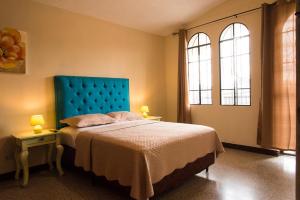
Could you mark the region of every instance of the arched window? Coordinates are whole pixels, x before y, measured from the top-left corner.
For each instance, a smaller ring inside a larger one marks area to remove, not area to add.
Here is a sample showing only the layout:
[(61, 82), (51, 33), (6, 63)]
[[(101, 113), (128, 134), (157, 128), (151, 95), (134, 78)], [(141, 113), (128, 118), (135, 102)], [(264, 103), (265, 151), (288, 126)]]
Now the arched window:
[(280, 84), (281, 88), (279, 92), (275, 91), (276, 97), (276, 104), (285, 110), (278, 113), (275, 117), (278, 121), (284, 122), (284, 126), (278, 131), (285, 130), (289, 130), (290, 141), (289, 145), (295, 147), (296, 137), (296, 104), (296, 44), (296, 18), (293, 13), (286, 21), (283, 26), (282, 33), (282, 83)]
[(294, 82), (292, 83), (295, 84), (296, 74), (296, 66), (295, 68), (296, 62), (296, 33), (295, 29), (296, 25), (295, 24), (296, 20), (295, 19), (295, 15), (293, 14), (288, 18), (284, 24), (282, 32), (282, 55), (283, 61), (282, 59), (283, 65), (283, 80), (287, 82), (288, 81)]
[(233, 23), (226, 27), (222, 33), (220, 39), (220, 60), (221, 82), (221, 105), (250, 105), (251, 99), (250, 74), (250, 63), (249, 40), (249, 32), (246, 26), (240, 23)]
[(188, 44), (188, 68), (189, 90), (189, 98), (190, 104), (212, 104), (212, 96), (211, 65), (211, 46), (209, 37), (204, 33), (197, 33), (191, 38)]

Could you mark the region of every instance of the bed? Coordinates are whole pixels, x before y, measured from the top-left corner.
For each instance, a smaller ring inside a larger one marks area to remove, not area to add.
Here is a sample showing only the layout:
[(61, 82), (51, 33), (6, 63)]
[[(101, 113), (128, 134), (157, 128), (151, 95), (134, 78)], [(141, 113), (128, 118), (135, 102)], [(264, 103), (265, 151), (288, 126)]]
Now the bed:
[(120, 111), (130, 111), (129, 86), (129, 79), (113, 78), (87, 77), (63, 76), (55, 76), (54, 78), (56, 105), (56, 124), (58, 129), (61, 129), (62, 135), (62, 142), (65, 146), (65, 151), (63, 160), (68, 162), (69, 165), (74, 165), (92, 173), (96, 176), (104, 177), (111, 182), (115, 182), (119, 185), (130, 188), (130, 196), (135, 199), (147, 199), (151, 197), (156, 196), (178, 185), (188, 178), (206, 169), (215, 162), (216, 155), (224, 151), (224, 150), (214, 129), (205, 126), (186, 124), (154, 121), (150, 120), (141, 120), (127, 121), (94, 127), (80, 128), (67, 127), (59, 122), (62, 119), (78, 115), (97, 113), (106, 113)]

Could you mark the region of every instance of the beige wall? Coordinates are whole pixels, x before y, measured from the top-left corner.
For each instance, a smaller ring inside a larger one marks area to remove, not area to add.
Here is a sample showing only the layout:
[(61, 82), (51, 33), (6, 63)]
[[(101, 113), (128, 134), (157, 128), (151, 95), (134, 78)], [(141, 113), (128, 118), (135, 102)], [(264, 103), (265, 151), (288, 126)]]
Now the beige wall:
[[(191, 106), (193, 123), (208, 125), (216, 129), (222, 141), (232, 143), (252, 146), (256, 146), (256, 131), (258, 115), (260, 91), (260, 56), (261, 26), (260, 22), (261, 10), (258, 10), (233, 18), (211, 24), (189, 31), (189, 39), (195, 32), (204, 32), (210, 36), (212, 48), (212, 85), (213, 105), (195, 105)], [(219, 37), (223, 29), (229, 24), (234, 22), (240, 22), (245, 24), (248, 28), (250, 32), (250, 53), (251, 75), (251, 106), (220, 106), (220, 91), (219, 68), (219, 48), (218, 43)], [(166, 105), (167, 120), (176, 121), (176, 115), (177, 77), (177, 54), (178, 48), (177, 43), (178, 39), (177, 36), (170, 36), (165, 39), (165, 43), (166, 93)], [(247, 10), (258, 7), (265, 1), (261, 0), (229, 0), (203, 15), (186, 27), (190, 27)], [(269, 0), (268, 2), (273, 2)]]
[[(0, 0), (0, 28), (8, 26), (27, 32), (28, 42), (28, 50), (27, 75), (21, 75), (0, 73), (0, 174), (14, 169), (13, 152), (13, 142), (10, 137), (11, 133), (31, 129), (28, 122), (30, 115), (40, 113), (44, 115), (46, 120), (46, 127), (54, 127), (54, 99), (52, 77), (59, 74), (72, 75), (112, 77), (125, 77), (130, 79), (131, 108), (135, 111), (143, 104), (149, 104), (152, 114), (161, 115), (167, 120), (176, 122), (177, 104), (177, 66), (178, 40), (177, 36), (160, 37), (109, 23), (26, 0)], [(192, 106), (193, 123), (209, 125), (215, 128), (223, 141), (245, 145), (256, 146), (256, 129), (260, 88), (260, 10), (245, 15), (212, 24), (190, 31), (189, 36), (198, 31), (206, 32), (210, 37), (212, 44), (213, 98), (213, 105), (207, 106)], [(242, 22), (250, 29), (252, 106), (246, 107), (219, 106), (219, 71), (218, 38), (225, 26), (233, 22)], [(203, 15), (188, 25), (188, 27), (246, 10), (260, 6), (263, 0), (230, 0)], [(30, 163), (33, 165), (45, 162), (45, 148), (37, 148), (30, 152)]]
[[(27, 75), (8, 74), (0, 73), (0, 174), (14, 169), (13, 152), (13, 142), (8, 135), (18, 131), (30, 130), (29, 117), (33, 114), (43, 114), (46, 121), (46, 127), (54, 127), (54, 98), (52, 77), (59, 74), (68, 75), (111, 77), (125, 77), (130, 79), (130, 87), (131, 107), (135, 112), (143, 104), (148, 104), (152, 114), (165, 116), (165, 108), (164, 53), (164, 41), (162, 37), (156, 36), (91, 18), (26, 0), (0, 0), (0, 28), (8, 26), (27, 32), (28, 42)], [(39, 155), (45, 151), (44, 147), (30, 152), (30, 164), (38, 164), (44, 162), (44, 157)]]

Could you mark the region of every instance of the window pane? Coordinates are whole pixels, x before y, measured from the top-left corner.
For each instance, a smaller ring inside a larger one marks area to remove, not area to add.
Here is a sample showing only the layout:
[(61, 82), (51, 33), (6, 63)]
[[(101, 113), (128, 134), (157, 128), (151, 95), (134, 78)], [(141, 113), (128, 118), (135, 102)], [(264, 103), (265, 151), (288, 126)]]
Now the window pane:
[(188, 78), (189, 82), (189, 89), (192, 90), (197, 90), (201, 89), (199, 87), (199, 62), (192, 62), (194, 63), (189, 63), (188, 69), (190, 70), (188, 72), (189, 76)]
[(220, 48), (221, 58), (231, 56), (233, 56), (234, 52), (233, 50), (234, 44), (233, 46), (234, 40), (229, 40), (227, 41), (221, 42), (220, 44)]
[(207, 91), (201, 91), (201, 104), (212, 104), (211, 90)]
[(227, 58), (222, 58), (221, 61), (221, 89), (234, 89), (234, 74), (233, 61), (234, 63), (233, 57), (229, 57)]
[(209, 59), (210, 61), (211, 57), (211, 49), (210, 45), (204, 45), (206, 46), (201, 46), (200, 49), (200, 58), (201, 62), (203, 60), (207, 60)]
[(289, 63), (294, 61), (294, 53), (295, 49), (294, 46), (295, 42), (295, 38), (293, 34), (295, 34), (292, 32), (285, 32), (284, 34), (283, 32), (282, 43), (284, 47), (284, 51), (282, 51), (283, 63)]
[(295, 24), (296, 20), (295, 19), (295, 15), (291, 15), (285, 22), (284, 24), (283, 31), (284, 32), (290, 32), (288, 31), (294, 32), (295, 30)]
[[(289, 85), (295, 85), (296, 75), (296, 26), (296, 22), (295, 15), (291, 15), (285, 22), (283, 27), (282, 34), (282, 59), (283, 63), (282, 69), (283, 73), (282, 73), (284, 84)], [(296, 88), (294, 87), (290, 87), (289, 92), (290, 96), (294, 96), (296, 93)]]
[(250, 105), (250, 89), (239, 89), (238, 88), (236, 97), (237, 99), (237, 105)]
[(296, 70), (295, 72), (296, 68), (295, 66), (296, 62), (295, 64), (296, 61), (289, 63), (283, 63), (283, 72), (282, 77), (283, 75), (283, 81), (287, 81), (292, 82), (290, 81), (295, 81), (296, 77)]
[(250, 63), (249, 32), (246, 26), (239, 23), (235, 23), (230, 25), (225, 29), (221, 35), (220, 42), (220, 59), (221, 81), (221, 105), (250, 105)]
[(236, 87), (239, 88), (250, 88), (250, 71), (249, 58), (249, 54), (245, 54), (245, 55), (236, 56)]
[(221, 90), (221, 104), (224, 105), (234, 105), (234, 90)]
[(190, 40), (188, 44), (188, 47), (194, 47), (199, 45), (198, 42), (198, 34), (195, 34)]
[(244, 36), (249, 35), (249, 32), (246, 26), (242, 24), (238, 23), (235, 23), (234, 26), (234, 37), (240, 37)]
[(188, 62), (194, 62), (199, 60), (198, 57), (198, 48), (191, 48), (193, 49), (188, 49)]
[(199, 36), (199, 44), (202, 45), (209, 44), (210, 42), (210, 41), (207, 35), (203, 33), (200, 33)]
[(222, 32), (220, 40), (223, 41), (223, 40), (232, 39), (233, 37), (233, 25), (228, 26), (223, 32)]
[(248, 54), (249, 52), (249, 37), (244, 37), (242, 38), (236, 39), (235, 44), (235, 55)]
[(200, 77), (201, 83), (200, 81), (201, 90), (210, 90), (212, 88), (211, 81), (211, 62), (210, 60), (208, 61), (204, 61), (200, 62)]
[(190, 91), (189, 94), (189, 100), (190, 104), (199, 104), (200, 103), (199, 98), (199, 91)]

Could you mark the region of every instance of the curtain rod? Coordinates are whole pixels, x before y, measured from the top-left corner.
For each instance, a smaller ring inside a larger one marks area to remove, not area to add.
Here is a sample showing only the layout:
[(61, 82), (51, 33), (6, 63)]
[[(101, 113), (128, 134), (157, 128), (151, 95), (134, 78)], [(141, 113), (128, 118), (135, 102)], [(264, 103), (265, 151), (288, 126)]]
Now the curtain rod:
[[(252, 9), (238, 13), (225, 17), (221, 18), (211, 21), (198, 25), (185, 29), (187, 31), (200, 27), (206, 25), (220, 21), (230, 18), (239, 16), (240, 15), (250, 12), (261, 9), (263, 7), (259, 7)], [(179, 32), (176, 32), (172, 33), (172, 35), (177, 35), (178, 33)]]

